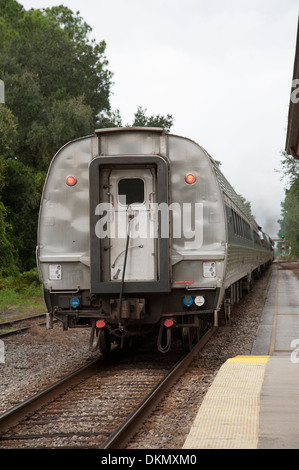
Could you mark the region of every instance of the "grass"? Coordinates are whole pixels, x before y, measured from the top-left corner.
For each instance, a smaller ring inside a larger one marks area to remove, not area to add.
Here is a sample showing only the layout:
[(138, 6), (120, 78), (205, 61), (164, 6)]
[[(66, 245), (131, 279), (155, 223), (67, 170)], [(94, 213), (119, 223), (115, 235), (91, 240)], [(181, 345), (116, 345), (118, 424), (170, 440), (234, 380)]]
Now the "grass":
[(44, 313), (46, 310), (43, 299), (42, 288), (36, 270), (32, 270), (27, 273), (24, 273), (12, 278), (0, 279), (0, 317), (1, 321), (6, 321), (13, 318), (21, 318), (30, 315)]

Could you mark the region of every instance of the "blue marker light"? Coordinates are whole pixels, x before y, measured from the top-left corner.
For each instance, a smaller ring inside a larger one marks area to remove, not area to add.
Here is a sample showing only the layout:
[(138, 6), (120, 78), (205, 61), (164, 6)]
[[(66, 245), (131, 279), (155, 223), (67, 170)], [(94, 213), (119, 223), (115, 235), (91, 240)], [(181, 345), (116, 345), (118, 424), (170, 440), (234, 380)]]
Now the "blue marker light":
[(193, 298), (190, 296), (185, 296), (183, 300), (183, 303), (188, 307), (190, 307), (193, 303)]
[(73, 297), (70, 299), (70, 303), (71, 307), (75, 309), (76, 308), (80, 305), (80, 302), (78, 297)]

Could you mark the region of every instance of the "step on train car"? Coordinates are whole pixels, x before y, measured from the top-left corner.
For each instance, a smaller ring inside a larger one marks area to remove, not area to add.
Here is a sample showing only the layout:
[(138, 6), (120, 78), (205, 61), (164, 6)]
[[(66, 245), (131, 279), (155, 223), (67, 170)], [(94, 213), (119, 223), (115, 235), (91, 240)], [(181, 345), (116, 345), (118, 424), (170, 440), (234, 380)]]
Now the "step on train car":
[(189, 348), (208, 321), (216, 324), (229, 320), (231, 307), (250, 286), (252, 279), (270, 264), (273, 258), (272, 240), (264, 233), (261, 241), (257, 224), (209, 154), (199, 145), (190, 139), (166, 133), (160, 128), (131, 128), (97, 129), (94, 134), (68, 143), (57, 152), (50, 165), (41, 200), (38, 232), (37, 259), (43, 286), (50, 328), (54, 318), (62, 323), (64, 329), (89, 326), (91, 330), (90, 346), (107, 353), (114, 341), (124, 344), (126, 340), (156, 332), (159, 351), (166, 352), (170, 349), (172, 335), (179, 332), (184, 348)]

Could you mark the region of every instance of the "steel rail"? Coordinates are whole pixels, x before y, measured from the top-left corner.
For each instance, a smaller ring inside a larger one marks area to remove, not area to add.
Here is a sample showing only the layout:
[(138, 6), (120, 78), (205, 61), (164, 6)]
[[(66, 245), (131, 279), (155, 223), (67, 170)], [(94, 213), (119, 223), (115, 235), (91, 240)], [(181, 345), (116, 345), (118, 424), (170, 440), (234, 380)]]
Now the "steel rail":
[[(212, 335), (217, 329), (217, 327), (213, 327), (204, 335), (191, 351), (179, 361), (143, 401), (111, 435), (100, 448), (106, 449), (113, 448), (121, 448), (137, 431), (148, 415), (161, 400), (166, 391), (173, 385), (184, 372), (198, 351), (202, 349)], [(116, 355), (120, 353), (120, 349), (116, 347), (111, 352), (109, 356), (104, 356), (97, 358), (60, 380), (54, 383), (15, 406), (0, 415), (0, 436), (12, 427), (17, 425), (26, 417), (57, 398), (67, 390), (73, 387), (99, 369), (100, 366), (107, 365)]]
[[(18, 327), (17, 324), (21, 323), (25, 323), (26, 321), (30, 321), (45, 317), (47, 315), (45, 314), (38, 314), (38, 315), (11, 320), (6, 321), (0, 323), (0, 337), (5, 337), (16, 334), (21, 333), (28, 330), (34, 326), (40, 326), (46, 324), (46, 319), (42, 322), (36, 323), (33, 325)], [(10, 331), (1, 331), (4, 330), (7, 329)]]
[(23, 401), (0, 415), (0, 435), (5, 432), (10, 428), (16, 425), (23, 419), (30, 414), (39, 409), (44, 405), (54, 400), (68, 389), (74, 386), (99, 369), (99, 365), (106, 364), (117, 352), (119, 348), (115, 348), (111, 353), (109, 357), (104, 356), (93, 360), (70, 374)]
[(152, 410), (156, 407), (170, 387), (178, 380), (192, 361), (194, 357), (205, 345), (218, 328), (213, 326), (206, 333), (199, 341), (190, 352), (183, 357), (168, 373), (147, 396), (139, 405), (109, 437), (100, 448), (103, 449), (123, 449), (131, 438), (136, 433)]
[(17, 318), (17, 317), (13, 319), (9, 320), (6, 320), (2, 322), (0, 322), (0, 328), (1, 328), (18, 323), (29, 320), (33, 320), (39, 318), (45, 317), (46, 315), (46, 313), (41, 313), (43, 314), (40, 314), (28, 316)]

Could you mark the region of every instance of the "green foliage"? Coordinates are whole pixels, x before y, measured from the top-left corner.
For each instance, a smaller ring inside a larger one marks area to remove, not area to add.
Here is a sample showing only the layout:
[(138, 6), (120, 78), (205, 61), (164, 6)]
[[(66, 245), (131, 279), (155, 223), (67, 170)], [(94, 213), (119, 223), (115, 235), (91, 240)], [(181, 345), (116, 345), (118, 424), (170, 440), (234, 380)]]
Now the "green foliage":
[(168, 132), (173, 124), (173, 119), (172, 115), (168, 114), (165, 116), (159, 115), (153, 116), (149, 116), (149, 117), (145, 114), (147, 110), (142, 108), (143, 107), (138, 107), (138, 108), (134, 116), (134, 119), (133, 126), (150, 127), (160, 127), (164, 129)]
[(83, 97), (77, 97), (64, 100), (57, 100), (53, 102), (48, 112), (47, 118), (44, 123), (36, 120), (32, 121), (31, 126), (27, 134), (26, 143), (32, 152), (30, 156), (31, 165), (38, 169), (46, 169), (53, 156), (53, 149), (58, 149), (67, 142), (80, 136), (87, 135), (93, 132), (94, 123), (92, 113), (90, 106), (86, 105)]
[(19, 35), (15, 27), (17, 23), (22, 17), (24, 13), (24, 8), (17, 1), (13, 0), (0, 0), (0, 45), (4, 45), (8, 41)]
[(45, 173), (38, 172), (18, 160), (9, 158), (6, 162), (6, 165), (4, 174), (5, 178), (5, 186), (2, 195), (2, 199), (7, 211), (6, 219), (10, 227), (8, 232), (10, 240), (14, 247), (14, 261), (21, 271), (30, 269), (36, 264), (35, 255), (36, 239), (38, 216), (40, 197), (45, 176)]
[(12, 274), (16, 272), (15, 256), (16, 252), (9, 236), (11, 230), (11, 226), (7, 221), (7, 211), (3, 202), (2, 201), (2, 193), (5, 183), (6, 158), (14, 151), (17, 139), (17, 124), (12, 112), (4, 104), (0, 104), (0, 276), (4, 276)]
[(13, 276), (9, 276), (4, 278), (0, 278), (0, 289), (13, 289), (17, 292), (24, 292), (25, 290), (30, 291), (38, 292), (40, 295), (41, 289), (41, 285), (37, 268), (34, 268), (28, 271), (21, 273), (17, 273)]
[[(17, 127), (17, 120), (9, 108), (3, 104), (0, 104), (0, 157), (6, 158), (12, 155), (17, 147), (18, 134)], [(1, 173), (1, 167), (0, 170)]]
[(38, 274), (37, 267), (27, 272), (21, 273), (23, 274), (17, 273), (13, 276), (0, 277), (0, 313), (23, 312), (27, 314), (42, 313), (45, 311), (41, 285)]
[[(0, 103), (0, 277), (16, 276), (18, 272), (27, 271), (36, 265), (35, 252), (38, 216), (41, 193), (50, 161), (58, 149), (67, 142), (76, 138), (93, 133), (97, 127), (121, 127), (121, 117), (118, 110), (110, 111), (110, 89), (112, 85), (112, 74), (108, 69), (108, 62), (105, 56), (106, 42), (102, 41), (98, 43), (90, 37), (92, 30), (79, 14), (62, 5), (41, 10), (32, 9), (27, 11), (15, 0), (0, 0), (0, 78), (5, 82), (5, 105)], [(145, 116), (146, 110), (139, 107), (135, 115), (133, 125), (162, 127), (169, 131), (173, 121), (172, 116)]]
[(118, 127), (122, 127), (122, 120), (118, 109), (114, 111), (105, 111), (101, 113), (98, 117), (97, 122), (97, 127), (98, 129)]
[[(126, 127), (158, 127), (162, 128), (168, 133), (173, 124), (173, 119), (172, 115), (168, 114), (165, 116), (161, 115), (151, 116), (146, 116), (146, 109), (143, 109), (140, 105), (134, 115), (134, 118), (132, 124), (126, 124)], [(120, 115), (119, 110), (113, 111), (104, 111), (98, 116), (97, 127), (101, 128), (122, 127), (122, 119)]]
[(299, 175), (299, 160), (295, 159), (294, 157), (289, 155), (285, 152), (282, 152), (282, 154), (283, 158), (281, 162), (283, 169), (282, 174), (282, 178), (280, 179), (286, 179), (289, 184), (293, 184), (297, 179)]
[(288, 180), (289, 187), (285, 191), (285, 200), (281, 203), (282, 213), (282, 218), (278, 221), (280, 225), (279, 237), (284, 236), (286, 251), (289, 258), (295, 259), (299, 259), (299, 161), (283, 152), (283, 158), (282, 162), (283, 170), (283, 178)]
[(6, 211), (3, 203), (0, 200), (0, 277), (15, 274), (17, 271), (15, 264), (15, 251), (13, 246), (10, 240), (8, 234), (11, 228), (6, 221)]
[(286, 241), (285, 241), (287, 252), (293, 259), (299, 259), (299, 175), (290, 188), (291, 189), (286, 190), (286, 195), (284, 201), (281, 205), (282, 209), (282, 218), (283, 219), (279, 220), (280, 226), (279, 236), (284, 236)]
[(36, 265), (35, 253), (37, 226), (40, 198), (45, 177), (50, 161), (57, 150), (69, 140), (92, 133), (95, 129), (98, 115), (110, 109), (109, 99), (112, 74), (107, 68), (108, 63), (104, 54), (106, 46), (104, 41), (97, 43), (88, 39), (91, 29), (78, 14), (62, 6), (41, 11), (32, 9), (27, 12), (16, 0), (0, 0), (0, 76), (5, 84), (5, 105), (0, 104), (0, 276), (16, 275), (17, 270), (26, 271)]
[[(7, 34), (5, 40), (0, 47), (0, 75), (6, 85), (6, 102), (19, 124), (19, 146), (17, 150), (20, 159), (25, 163), (41, 170), (47, 167), (52, 156), (65, 142), (76, 137), (92, 133), (96, 125), (97, 116), (103, 111), (110, 109), (109, 98), (112, 74), (107, 68), (108, 63), (104, 54), (106, 45), (104, 41), (97, 44), (87, 38), (91, 28), (76, 14), (62, 6), (51, 9), (26, 11), (20, 10), (17, 21), (7, 14), (8, 5), (0, 5), (0, 20), (5, 23), (7, 31), (15, 30), (15, 34)], [(8, 0), (7, 4), (15, 8), (15, 2)]]

